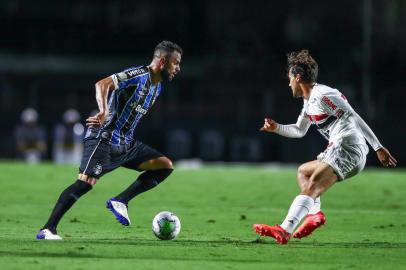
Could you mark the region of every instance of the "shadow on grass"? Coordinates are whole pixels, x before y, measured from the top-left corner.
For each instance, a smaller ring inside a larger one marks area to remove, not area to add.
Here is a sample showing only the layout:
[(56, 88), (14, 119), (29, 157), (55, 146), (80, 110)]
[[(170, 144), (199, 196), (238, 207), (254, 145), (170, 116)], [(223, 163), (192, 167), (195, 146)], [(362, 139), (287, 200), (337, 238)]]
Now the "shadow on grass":
[[(231, 246), (236, 246), (257, 247), (258, 245), (273, 246), (279, 246), (270, 238), (257, 238), (253, 240), (221, 239), (217, 240), (174, 240), (166, 241), (151, 239), (135, 239), (137, 238), (127, 239), (108, 238), (100, 239), (85, 239), (70, 239), (59, 243), (83, 244), (104, 245), (111, 245), (122, 246), (126, 245), (131, 246), (151, 246), (158, 247), (162, 246), (191, 247), (199, 247), (204, 248), (208, 247)], [(362, 249), (379, 248), (406, 249), (406, 243), (400, 242), (395, 243), (387, 242), (376, 242), (372, 241), (364, 242), (329, 242), (305, 241), (291, 240), (288, 245), (283, 247), (298, 248), (358, 248)], [(38, 243), (40, 241), (32, 241)]]
[(207, 261), (210, 257), (210, 261), (214, 261), (234, 263), (250, 263), (263, 262), (263, 260), (255, 259), (245, 259), (231, 258), (227, 255), (215, 254), (214, 253), (208, 254), (203, 254), (198, 257), (188, 257), (183, 254), (179, 255), (169, 254), (161, 254), (161, 256), (156, 256), (156, 254), (145, 254), (145, 252), (138, 254), (128, 254), (128, 256), (122, 255), (110, 255), (106, 253), (102, 254), (87, 253), (81, 252), (74, 252), (72, 251), (64, 253), (59, 252), (49, 252), (27, 251), (0, 251), (0, 257), (8, 257), (31, 258), (68, 258), (91, 259), (101, 259), (124, 260), (147, 260), (178, 261)]
[[(191, 261), (203, 261), (208, 260), (235, 263), (247, 263), (265, 262), (264, 258), (259, 259), (254, 257), (248, 258), (239, 258), (235, 256), (231, 256), (221, 248), (229, 247), (233, 248), (238, 247), (257, 249), (261, 250), (260, 245), (288, 251), (294, 249), (302, 249), (313, 250), (318, 248), (323, 249), (347, 249), (351, 250), (358, 249), (406, 249), (406, 243), (374, 242), (339, 242), (335, 243), (331, 242), (309, 242), (291, 241), (287, 246), (279, 246), (270, 239), (259, 238), (253, 241), (228, 239), (212, 240), (178, 240), (166, 241), (142, 239), (71, 239), (64, 241), (53, 242), (43, 241), (25, 241), (35, 245), (18, 250), (0, 250), (0, 257), (12, 257), (29, 258), (33, 257), (42, 258), (63, 258), (104, 259), (115, 259), (130, 260), (139, 259), (146, 260)], [(176, 250), (179, 252), (169, 252), (157, 257), (155, 252), (151, 253), (149, 248), (142, 250), (143, 247), (155, 247), (158, 249), (172, 246), (174, 248), (165, 250)], [(107, 252), (100, 252), (102, 246), (119, 250), (124, 248), (128, 252), (114, 254)], [(197, 248), (197, 252), (190, 256), (183, 256), (191, 247)], [(12, 246), (15, 244), (21, 244), (21, 240), (17, 241), (11, 239), (7, 241)], [(132, 247), (136, 251), (138, 247), (143, 252), (132, 252)], [(97, 253), (89, 251), (94, 246)], [(215, 248), (210, 254), (207, 248)], [(59, 250), (54, 248), (59, 246)], [(42, 251), (43, 247), (47, 249)]]
[[(171, 246), (199, 246), (203, 247), (218, 246), (246, 246), (269, 245), (274, 245), (279, 246), (270, 238), (258, 238), (252, 241), (246, 240), (225, 239), (217, 240), (173, 240), (169, 241), (138, 239), (124, 239), (120, 240), (114, 239), (103, 239), (97, 240), (93, 239), (85, 240), (70, 240), (70, 242), (79, 243), (105, 244), (122, 245), (160, 246), (164, 245)], [(300, 248), (314, 247), (343, 248), (406, 248), (406, 243), (374, 242), (315, 242), (317, 241), (309, 242), (305, 242), (294, 240), (285, 246)]]

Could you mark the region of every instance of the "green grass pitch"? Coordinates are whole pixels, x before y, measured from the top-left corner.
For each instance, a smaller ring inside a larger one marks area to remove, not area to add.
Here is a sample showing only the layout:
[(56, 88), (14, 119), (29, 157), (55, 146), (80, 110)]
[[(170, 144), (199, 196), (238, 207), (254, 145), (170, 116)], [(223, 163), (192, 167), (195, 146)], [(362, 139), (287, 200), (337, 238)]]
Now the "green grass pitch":
[[(258, 238), (251, 228), (253, 223), (281, 223), (291, 202), (298, 192), (294, 169), (275, 169), (260, 167), (206, 167), (196, 170), (175, 170), (168, 180), (155, 189), (141, 195), (130, 203), (129, 213), (133, 223), (130, 227), (122, 227), (105, 207), (105, 201), (118, 193), (137, 177), (137, 173), (124, 169), (119, 169), (105, 176), (90, 193), (80, 199), (62, 221), (58, 229), (64, 240), (59, 242), (39, 241), (34, 240), (37, 231), (46, 220), (60, 192), (76, 178), (77, 168), (70, 166), (59, 166), (47, 164), (31, 166), (18, 163), (2, 162), (0, 166), (0, 269), (16, 269), (87, 269), (300, 269), (406, 269), (406, 172), (402, 170), (379, 169), (366, 171), (348, 181), (336, 185), (322, 197), (322, 207), (327, 216), (327, 224), (308, 238), (301, 240), (292, 239), (287, 246), (279, 246), (270, 238)], [(164, 210), (174, 211), (182, 221), (182, 231), (177, 239), (170, 241), (160, 241), (152, 234), (151, 225), (154, 214)]]

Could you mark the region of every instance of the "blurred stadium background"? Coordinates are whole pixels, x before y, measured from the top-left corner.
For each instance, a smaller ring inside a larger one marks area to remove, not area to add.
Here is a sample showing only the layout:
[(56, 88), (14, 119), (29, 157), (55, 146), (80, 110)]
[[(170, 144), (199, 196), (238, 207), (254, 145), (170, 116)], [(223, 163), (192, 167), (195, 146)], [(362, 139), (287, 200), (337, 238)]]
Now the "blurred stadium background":
[[(391, 150), (401, 165), (406, 166), (405, 84), (406, 58), (406, 0), (374, 1), (370, 0), (356, 1), (220, 1), (216, 0), (172, 1), (121, 1), (117, 0), (95, 1), (45, 1), (1, 0), (0, 5), (0, 22), (2, 33), (0, 40), (0, 108), (2, 116), (2, 127), (0, 137), (0, 158), (16, 158), (15, 129), (25, 108), (32, 107), (38, 111), (40, 124), (44, 126), (47, 134), (46, 159), (52, 159), (53, 127), (61, 121), (63, 113), (70, 108), (76, 108), (81, 115), (81, 123), (96, 107), (94, 84), (97, 80), (131, 66), (149, 64), (154, 46), (162, 40), (167, 39), (179, 43), (185, 50), (181, 75), (165, 87), (163, 95), (138, 128), (138, 138), (167, 154), (175, 160), (197, 158), (208, 161), (269, 162), (296, 163), (311, 159), (326, 146), (323, 140), (312, 128), (303, 140), (291, 140), (258, 132), (265, 116), (270, 116), (282, 123), (294, 123), (300, 110), (302, 101), (293, 99), (286, 78), (286, 52), (306, 48), (315, 56), (320, 66), (319, 82), (338, 88), (348, 97), (352, 105), (369, 124), (385, 146)], [(368, 160), (369, 165), (377, 165), (377, 159), (371, 155)]]

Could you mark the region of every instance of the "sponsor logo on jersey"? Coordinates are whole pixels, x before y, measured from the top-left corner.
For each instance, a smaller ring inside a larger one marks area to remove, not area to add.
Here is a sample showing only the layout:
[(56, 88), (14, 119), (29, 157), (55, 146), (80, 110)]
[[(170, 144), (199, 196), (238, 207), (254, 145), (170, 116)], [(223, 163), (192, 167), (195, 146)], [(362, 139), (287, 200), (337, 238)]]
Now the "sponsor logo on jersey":
[(329, 107), (333, 110), (334, 110), (338, 107), (326, 96), (323, 96), (322, 101)]
[(145, 115), (147, 112), (147, 110), (141, 107), (143, 106), (139, 105), (135, 108), (136, 111)]
[(128, 75), (127, 76), (131, 78), (132, 77), (145, 73), (145, 70), (141, 68), (139, 69), (135, 69), (128, 71), (124, 72)]
[(147, 113), (147, 109), (142, 108), (142, 106), (138, 104), (138, 106), (136, 102), (132, 102), (134, 103), (130, 103), (129, 106), (134, 109), (136, 110), (134, 111), (141, 113), (145, 115)]

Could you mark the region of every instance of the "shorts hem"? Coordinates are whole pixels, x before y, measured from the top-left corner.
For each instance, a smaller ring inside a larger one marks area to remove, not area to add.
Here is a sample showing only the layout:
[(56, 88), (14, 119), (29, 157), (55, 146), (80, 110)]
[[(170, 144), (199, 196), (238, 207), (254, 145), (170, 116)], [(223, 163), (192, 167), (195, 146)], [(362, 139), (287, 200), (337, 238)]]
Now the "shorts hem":
[(345, 178), (345, 176), (341, 173), (340, 173), (339, 169), (328, 161), (324, 159), (320, 159), (319, 161), (324, 163), (330, 166), (333, 170), (333, 171), (336, 175), (338, 179), (336, 180), (339, 182), (344, 180)]

